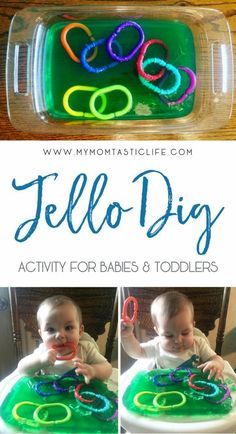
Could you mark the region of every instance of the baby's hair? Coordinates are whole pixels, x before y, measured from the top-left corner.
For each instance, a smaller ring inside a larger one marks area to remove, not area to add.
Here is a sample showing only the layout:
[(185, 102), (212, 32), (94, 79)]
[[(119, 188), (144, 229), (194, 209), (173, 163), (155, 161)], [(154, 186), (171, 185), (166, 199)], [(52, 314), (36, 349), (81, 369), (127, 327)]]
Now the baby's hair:
[(39, 327), (42, 319), (42, 312), (43, 308), (47, 307), (48, 308), (54, 308), (63, 305), (69, 304), (73, 305), (76, 309), (78, 314), (78, 318), (81, 325), (82, 323), (82, 314), (81, 310), (79, 306), (74, 300), (69, 297), (62, 295), (57, 295), (46, 298), (40, 305), (37, 311), (37, 320)]
[(187, 306), (191, 311), (194, 320), (194, 309), (193, 305), (191, 301), (187, 296), (180, 292), (176, 291), (169, 291), (160, 295), (152, 302), (151, 307), (151, 314), (153, 323), (156, 324), (158, 323), (158, 312), (160, 315), (160, 308), (161, 310), (161, 315), (165, 316), (168, 320), (175, 316), (180, 312)]

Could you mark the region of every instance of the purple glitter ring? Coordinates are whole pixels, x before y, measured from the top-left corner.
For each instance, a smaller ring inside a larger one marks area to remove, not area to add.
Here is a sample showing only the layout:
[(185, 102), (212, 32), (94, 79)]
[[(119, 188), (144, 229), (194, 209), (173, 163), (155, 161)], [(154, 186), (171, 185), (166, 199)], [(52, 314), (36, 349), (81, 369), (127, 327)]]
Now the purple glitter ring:
[(116, 406), (114, 413), (109, 417), (107, 418), (101, 417), (100, 415), (96, 414), (95, 416), (99, 419), (103, 421), (110, 421), (118, 419), (118, 399), (116, 398), (110, 398), (110, 400), (115, 402)]
[[(169, 106), (174, 106), (180, 104), (186, 99), (187, 99), (189, 95), (193, 93), (196, 87), (196, 76), (195, 74), (190, 68), (182, 66), (177, 67), (177, 69), (183, 70), (188, 75), (189, 79), (189, 85), (182, 95), (176, 100), (172, 101), (167, 98), (163, 95), (159, 95), (160, 98), (162, 102), (166, 103)], [(162, 83), (163, 83), (167, 77), (167, 75), (163, 78)]]
[(218, 384), (218, 387), (223, 389), (225, 390), (225, 394), (224, 395), (220, 400), (216, 401), (215, 401), (208, 399), (206, 400), (214, 404), (220, 404), (226, 400), (230, 395), (230, 391), (228, 387), (226, 385), (222, 384)]
[(174, 377), (177, 371), (183, 370), (186, 371), (186, 376), (189, 377), (192, 373), (191, 369), (187, 367), (183, 369), (182, 367), (177, 367), (177, 368), (173, 370), (173, 371), (169, 373), (169, 377), (172, 382), (176, 383), (181, 382), (183, 381), (185, 377), (178, 379), (177, 379)]
[[(144, 41), (144, 32), (141, 26), (137, 23), (133, 21), (127, 21), (125, 22), (124, 22), (115, 29), (115, 30), (110, 36), (107, 41), (107, 50), (112, 59), (113, 59), (120, 62), (129, 61), (136, 53), (140, 48), (142, 45)], [(121, 56), (114, 53), (112, 49), (112, 45), (115, 39), (122, 30), (127, 27), (134, 27), (138, 31), (140, 38), (137, 44), (129, 54), (125, 56)]]

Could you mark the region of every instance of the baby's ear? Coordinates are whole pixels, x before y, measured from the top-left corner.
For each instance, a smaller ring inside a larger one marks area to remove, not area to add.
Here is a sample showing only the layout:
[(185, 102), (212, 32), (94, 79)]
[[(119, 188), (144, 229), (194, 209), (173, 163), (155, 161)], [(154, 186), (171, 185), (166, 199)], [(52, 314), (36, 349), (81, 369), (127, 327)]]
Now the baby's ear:
[(80, 331), (79, 332), (80, 336), (83, 334), (84, 330), (84, 326), (82, 323), (80, 326)]
[(42, 334), (41, 329), (38, 329), (38, 332), (41, 338), (42, 338)]

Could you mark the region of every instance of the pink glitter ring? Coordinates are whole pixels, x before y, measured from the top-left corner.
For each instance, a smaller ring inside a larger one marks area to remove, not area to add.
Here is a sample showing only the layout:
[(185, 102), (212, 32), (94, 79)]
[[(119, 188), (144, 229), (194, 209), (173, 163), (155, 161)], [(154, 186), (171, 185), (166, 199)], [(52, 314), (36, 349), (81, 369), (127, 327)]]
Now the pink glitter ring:
[(140, 54), (139, 54), (136, 65), (137, 67), (138, 74), (145, 78), (147, 80), (151, 81), (156, 80), (162, 77), (166, 71), (165, 67), (161, 68), (161, 69), (157, 74), (153, 75), (146, 73), (143, 69), (142, 65), (145, 54), (149, 46), (155, 44), (159, 45), (163, 47), (165, 52), (164, 57), (165, 62), (167, 62), (168, 58), (168, 48), (167, 46), (162, 40), (158, 39), (150, 39), (142, 45)]
[[(200, 387), (196, 385), (191, 381), (199, 375), (197, 374), (192, 374), (189, 378), (189, 379), (188, 383), (191, 388), (195, 390), (206, 390), (207, 388), (206, 386), (202, 387)], [(203, 378), (202, 376), (201, 378)]]

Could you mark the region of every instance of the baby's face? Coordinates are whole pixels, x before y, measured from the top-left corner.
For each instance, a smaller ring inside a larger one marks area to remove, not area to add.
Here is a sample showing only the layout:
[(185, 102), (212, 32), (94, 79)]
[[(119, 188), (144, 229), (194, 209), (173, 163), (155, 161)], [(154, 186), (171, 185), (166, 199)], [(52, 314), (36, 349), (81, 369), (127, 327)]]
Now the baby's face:
[(194, 326), (191, 309), (187, 307), (180, 312), (175, 316), (170, 319), (166, 319), (163, 315), (158, 318), (158, 326), (154, 328), (158, 334), (160, 338), (160, 344), (163, 349), (171, 353), (179, 353), (184, 351), (192, 347), (193, 343), (193, 332)]
[[(39, 333), (45, 345), (49, 349), (56, 345), (60, 345), (68, 343), (73, 343), (77, 347), (83, 330), (83, 326), (81, 326), (79, 321), (78, 314), (77, 310), (73, 304), (68, 303), (52, 308), (45, 307), (44, 311), (42, 313), (41, 317)], [(65, 349), (63, 355), (70, 351), (71, 350)]]

